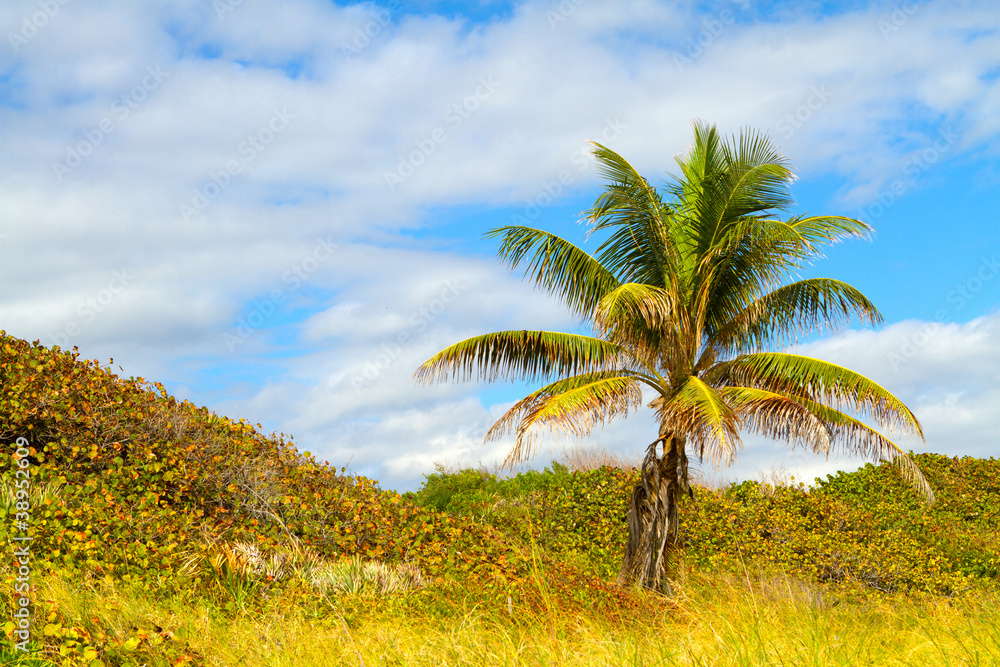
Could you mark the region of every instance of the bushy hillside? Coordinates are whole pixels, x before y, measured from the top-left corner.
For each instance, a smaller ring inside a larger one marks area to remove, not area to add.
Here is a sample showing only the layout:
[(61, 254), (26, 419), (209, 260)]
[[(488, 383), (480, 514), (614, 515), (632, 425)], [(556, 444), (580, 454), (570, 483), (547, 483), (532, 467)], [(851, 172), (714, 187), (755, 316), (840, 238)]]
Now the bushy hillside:
[[(519, 595), (527, 605), (537, 602), (529, 571), (533, 561), (530, 546), (511, 541), (493, 527), (415, 505), (363, 477), (350, 475), (297, 450), (285, 436), (261, 434), (258, 426), (230, 420), (169, 396), (162, 387), (139, 378), (124, 379), (77, 355), (0, 334), (0, 538), (30, 537), (32, 576), (122, 582), (165, 595), (189, 594), (193, 590), (217, 594), (221, 606), (233, 610), (256, 598), (302, 589), (303, 604), (323, 598), (342, 577), (333, 570), (340, 563), (352, 563), (359, 573), (365, 564), (390, 566), (382, 575), (368, 568), (372, 585), (383, 590), (427, 584), (423, 589), (457, 587), (491, 599)], [(593, 603), (595, 593), (606, 604), (617, 604), (621, 593), (576, 570), (564, 570), (566, 604)], [(5, 589), (13, 590), (17, 562), (7, 559), (3, 572)], [(16, 454), (19, 444), (27, 442), (26, 466)], [(14, 478), (18, 468), (29, 472), (27, 485)]]
[[(393, 493), (383, 493), (372, 480), (345, 474), (300, 452), (282, 436), (264, 436), (252, 425), (232, 421), (168, 396), (159, 385), (148, 385), (142, 378), (123, 380), (92, 362), (5, 336), (0, 341), (0, 454), (8, 501), (13, 497), (8, 473), (13, 471), (16, 438), (23, 437), (30, 443), (31, 532), (41, 563), (66, 573), (88, 570), (124, 577), (175, 571), (199, 544), (252, 540), (264, 548), (297, 543), (331, 555), (360, 555), (375, 559), (417, 559), (433, 576), (447, 563), (459, 570), (483, 566), (505, 554), (501, 546), (488, 553), (475, 545), (499, 543), (488, 528), (456, 527), (448, 516), (416, 511)], [(431, 543), (421, 531), (425, 523), (445, 531), (455, 528), (449, 548)]]
[[(617, 588), (614, 583), (624, 542), (626, 500), (638, 478), (635, 470), (607, 467), (575, 471), (559, 465), (505, 479), (477, 470), (430, 474), (420, 491), (402, 496), (301, 453), (286, 436), (261, 434), (260, 427), (227, 419), (168, 395), (162, 387), (139, 378), (124, 379), (79, 355), (0, 334), (0, 538), (10, 545), (0, 573), (6, 602), (3, 624), (8, 647), (19, 640), (14, 615), (18, 602), (18, 537), (30, 537), (31, 582), (60, 582), (100, 597), (103, 591), (129, 591), (191, 607), (203, 603), (233, 617), (275, 608), (299, 610), (303, 618), (345, 620), (384, 607), (445, 615), (473, 607), (517, 617), (516, 610), (595, 614), (613, 624), (626, 624), (669, 609), (671, 603)], [(1000, 570), (1000, 461), (917, 456), (937, 495), (938, 505), (926, 511), (890, 468), (875, 466), (819, 481), (814, 488), (743, 483), (720, 491), (700, 488), (683, 509), (684, 545), (676, 570), (712, 573), (778, 571), (840, 591), (950, 595), (973, 588), (996, 589)], [(119, 625), (112, 615), (75, 610), (34, 590), (31, 644), (38, 655), (57, 656), (61, 664), (208, 664), (192, 638), (143, 620)]]

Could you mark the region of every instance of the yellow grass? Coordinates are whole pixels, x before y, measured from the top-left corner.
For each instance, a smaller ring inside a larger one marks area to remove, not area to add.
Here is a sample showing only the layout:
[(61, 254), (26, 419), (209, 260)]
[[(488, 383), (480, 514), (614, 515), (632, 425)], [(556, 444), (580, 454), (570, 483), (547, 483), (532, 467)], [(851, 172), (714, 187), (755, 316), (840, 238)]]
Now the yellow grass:
[(293, 667), (403, 665), (719, 665), (917, 665), (1000, 665), (1000, 614), (996, 595), (971, 595), (959, 600), (898, 598), (853, 601), (783, 575), (757, 576), (686, 574), (679, 583), (680, 596), (653, 616), (628, 628), (616, 627), (598, 617), (565, 615), (553, 610), (533, 613), (499, 604), (491, 612), (453, 599), (448, 614), (405, 612), (402, 605), (372, 604), (368, 612), (364, 599), (330, 598), (326, 607), (307, 613), (287, 600), (275, 599), (256, 612), (224, 613), (208, 602), (157, 599), (115, 589), (72, 586), (53, 580), (43, 584), (41, 597), (86, 628), (101, 626), (123, 640), (134, 627), (160, 626), (207, 658), (206, 665), (268, 665)]

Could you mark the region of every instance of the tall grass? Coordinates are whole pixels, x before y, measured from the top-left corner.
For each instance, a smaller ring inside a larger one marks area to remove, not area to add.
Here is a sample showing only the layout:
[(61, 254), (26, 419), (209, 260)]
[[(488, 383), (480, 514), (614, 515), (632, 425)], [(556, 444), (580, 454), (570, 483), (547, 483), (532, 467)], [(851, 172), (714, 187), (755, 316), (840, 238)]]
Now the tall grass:
[(577, 444), (569, 446), (564, 446), (555, 459), (564, 465), (572, 472), (583, 472), (607, 466), (608, 467), (624, 469), (640, 469), (642, 456), (638, 455), (625, 455), (615, 452), (610, 452), (601, 446), (587, 447)]
[[(455, 595), (446, 609), (424, 610), (407, 603), (405, 596), (383, 597), (327, 596), (325, 606), (311, 611), (277, 597), (256, 610), (225, 613), (206, 599), (166, 600), (111, 587), (72, 586), (58, 581), (45, 582), (42, 596), (69, 618), (125, 636), (135, 627), (159, 627), (176, 642), (187, 642), (193, 656), (206, 656), (193, 664), (305, 667), (399, 665), (629, 665), (780, 666), (873, 665), (983, 666), (1000, 664), (1000, 616), (997, 595), (980, 594), (952, 600), (937, 598), (854, 599), (783, 575), (714, 575), (685, 572), (678, 583), (679, 597), (670, 604), (652, 605), (648, 616), (622, 627), (592, 614), (568, 614), (549, 604), (531, 611), (515, 605), (476, 606)], [(143, 655), (141, 664), (170, 664), (153, 654)]]

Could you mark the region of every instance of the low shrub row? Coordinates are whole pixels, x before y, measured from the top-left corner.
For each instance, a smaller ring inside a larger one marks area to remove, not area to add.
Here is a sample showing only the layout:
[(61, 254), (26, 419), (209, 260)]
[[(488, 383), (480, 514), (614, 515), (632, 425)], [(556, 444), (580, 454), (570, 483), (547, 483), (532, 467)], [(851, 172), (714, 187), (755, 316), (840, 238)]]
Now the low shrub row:
[[(883, 592), (916, 591), (948, 595), (978, 585), (997, 586), (1000, 570), (1000, 466), (1000, 461), (925, 454), (914, 455), (934, 489), (938, 502), (928, 510), (889, 465), (868, 465), (860, 470), (816, 480), (814, 487), (790, 483), (774, 485), (748, 481), (719, 490), (697, 487), (694, 499), (681, 505), (682, 543), (678, 556), (688, 567), (739, 570), (777, 567), (792, 574), (820, 582), (854, 585)], [(567, 559), (603, 579), (613, 578), (618, 569), (627, 531), (627, 499), (638, 480), (637, 470), (605, 467), (572, 473), (556, 462), (543, 472), (533, 471), (505, 479), (475, 469), (429, 474), (420, 490), (408, 495), (415, 503), (481, 522), (536, 542), (550, 554)]]

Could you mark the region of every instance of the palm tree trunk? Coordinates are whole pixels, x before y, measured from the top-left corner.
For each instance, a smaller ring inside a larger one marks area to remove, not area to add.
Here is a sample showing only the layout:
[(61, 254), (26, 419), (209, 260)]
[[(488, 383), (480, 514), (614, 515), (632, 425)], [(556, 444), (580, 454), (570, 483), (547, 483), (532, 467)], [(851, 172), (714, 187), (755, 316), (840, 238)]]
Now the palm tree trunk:
[[(679, 534), (678, 502), (683, 493), (691, 494), (688, 478), (688, 467), (684, 438), (670, 433), (661, 433), (659, 438), (649, 446), (643, 462), (640, 481), (631, 495), (628, 513), (629, 536), (618, 580), (621, 585), (637, 584), (647, 589), (661, 591), (669, 595), (672, 591), (666, 577)], [(656, 449), (663, 443), (663, 452), (660, 456)]]

